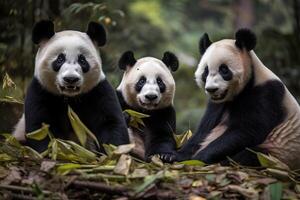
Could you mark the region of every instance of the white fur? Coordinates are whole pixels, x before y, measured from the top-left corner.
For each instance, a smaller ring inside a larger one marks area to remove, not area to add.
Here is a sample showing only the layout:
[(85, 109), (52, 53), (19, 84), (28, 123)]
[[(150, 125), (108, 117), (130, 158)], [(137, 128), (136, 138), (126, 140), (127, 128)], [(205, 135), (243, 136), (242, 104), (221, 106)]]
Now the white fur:
[[(225, 39), (211, 44), (202, 57), (199, 64), (195, 74), (196, 81), (198, 85), (204, 88), (216, 87), (220, 89), (213, 95), (218, 96), (223, 94), (227, 90), (227, 94), (224, 99), (218, 100), (216, 101), (219, 102), (230, 101), (242, 90), (249, 79), (251, 74), (251, 65), (250, 58), (247, 51), (240, 51), (235, 45), (234, 40)], [(233, 79), (229, 81), (224, 80), (219, 73), (219, 66), (222, 64), (226, 64), (233, 73)], [(208, 66), (209, 74), (205, 84), (201, 78), (203, 73), (206, 66)], [(206, 93), (210, 96), (212, 94)]]
[[(55, 34), (50, 40), (46, 41), (41, 44), (36, 56), (35, 63), (35, 68), (34, 75), (47, 90), (55, 94), (62, 94), (62, 92), (59, 88), (63, 81), (62, 80), (63, 77), (69, 75), (74, 75), (80, 78), (79, 84), (81, 90), (77, 93), (85, 93), (92, 89), (96, 85), (105, 78), (105, 76), (102, 70), (102, 65), (100, 56), (98, 51), (93, 43), (87, 34), (82, 32), (74, 31), (63, 31)], [(52, 63), (57, 57), (61, 53), (66, 54), (66, 61), (57, 73), (52, 68)], [(82, 72), (81, 68), (77, 62), (78, 55), (83, 54), (90, 65), (90, 70), (86, 73)], [(72, 96), (77, 94), (70, 94)]]
[(13, 132), (13, 136), (19, 141), (24, 141), (26, 140), (25, 135), (25, 116), (24, 113), (16, 125), (14, 130)]
[[(161, 60), (151, 57), (145, 57), (138, 60), (133, 67), (128, 66), (124, 74), (121, 82), (117, 89), (117, 90), (121, 91), (123, 95), (126, 102), (131, 106), (138, 108), (153, 109), (157, 109), (169, 106), (173, 104), (173, 100), (175, 91), (175, 82), (171, 73), (169, 69)], [(135, 84), (137, 83), (141, 76), (145, 76), (147, 79), (147, 81), (139, 94), (135, 90)], [(164, 93), (160, 93), (160, 89), (156, 82), (156, 77), (160, 76), (166, 86), (166, 90)], [(158, 97), (155, 102), (156, 106), (151, 105), (145, 97), (148, 94), (156, 94)], [(146, 104), (141, 104), (141, 102)]]
[[(35, 68), (34, 75), (45, 89), (54, 94), (61, 95), (72, 96), (90, 91), (94, 87), (102, 80), (106, 78), (102, 69), (102, 63), (99, 52), (94, 44), (86, 33), (75, 31), (63, 31), (57, 33), (47, 41), (42, 42), (35, 58)], [(73, 93), (61, 91), (59, 87), (64, 85), (63, 78), (67, 76), (74, 76), (80, 78), (76, 85), (80, 87), (80, 90)], [(17, 139), (22, 141), (26, 140), (25, 135), (25, 118), (24, 113), (15, 128), (13, 134)], [(52, 63), (57, 57), (57, 56), (62, 53), (66, 55), (66, 62), (61, 67), (59, 71), (55, 72), (52, 67)], [(83, 73), (81, 68), (77, 61), (80, 54), (84, 55), (90, 66), (88, 73)]]
[[(223, 91), (227, 89), (229, 90), (227, 97), (222, 101), (229, 101), (242, 91), (245, 85), (248, 81), (252, 72), (251, 69), (251, 64), (253, 68), (254, 80), (254, 85), (257, 86), (261, 85), (270, 80), (276, 80), (280, 81), (280, 79), (259, 60), (254, 51), (247, 52), (246, 50), (241, 51), (234, 44), (235, 40), (222, 40), (212, 44), (206, 51), (206, 52), (201, 59), (195, 74), (196, 80), (199, 86), (206, 87), (211, 86), (218, 87)], [(282, 123), (275, 127), (269, 134), (266, 140), (259, 146), (267, 149), (270, 154), (276, 157), (293, 169), (300, 169), (300, 108), (298, 103), (288, 90), (289, 89), (285, 88), (285, 94), (283, 104), (285, 110), (286, 116)], [(227, 82), (221, 79), (217, 72), (219, 66), (223, 63), (227, 65), (233, 73), (233, 80)], [(222, 135), (226, 129), (221, 123), (212, 130), (210, 137), (206, 138), (203, 144), (206, 146)], [(209, 66), (209, 75), (205, 84), (201, 81), (201, 76), (206, 66)]]

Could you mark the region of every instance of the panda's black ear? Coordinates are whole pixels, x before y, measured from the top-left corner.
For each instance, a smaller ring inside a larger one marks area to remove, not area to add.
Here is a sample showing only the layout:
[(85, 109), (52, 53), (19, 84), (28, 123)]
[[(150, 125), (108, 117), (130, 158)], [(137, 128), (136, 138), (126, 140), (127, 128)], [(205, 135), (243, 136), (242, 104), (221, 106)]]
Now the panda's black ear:
[(136, 58), (135, 60), (134, 53), (131, 51), (126, 51), (126, 52), (122, 54), (121, 58), (119, 60), (118, 64), (120, 69), (125, 70), (126, 70), (126, 68), (127, 66), (132, 67), (136, 62)]
[(89, 22), (87, 32), (86, 30), (87, 35), (91, 38), (92, 41), (96, 42), (98, 46), (102, 46), (105, 45), (106, 41), (106, 33), (105, 28), (101, 24), (94, 22)]
[(163, 63), (173, 71), (176, 71), (177, 70), (179, 66), (179, 62), (177, 57), (171, 52), (167, 52), (169, 51), (165, 52), (162, 59)]
[(249, 51), (255, 48), (257, 39), (256, 40), (256, 36), (251, 30), (244, 28), (238, 30), (235, 35), (236, 40), (235, 44), (238, 48), (242, 49), (244, 48), (248, 51)]
[(209, 38), (208, 34), (206, 33), (204, 33), (199, 42), (199, 50), (202, 56), (204, 54), (206, 50), (212, 43)]
[(52, 21), (48, 20), (42, 20), (40, 21), (34, 25), (34, 27), (32, 31), (32, 40), (35, 44), (39, 44), (42, 40), (47, 40), (49, 39), (55, 34), (54, 29), (54, 25)]

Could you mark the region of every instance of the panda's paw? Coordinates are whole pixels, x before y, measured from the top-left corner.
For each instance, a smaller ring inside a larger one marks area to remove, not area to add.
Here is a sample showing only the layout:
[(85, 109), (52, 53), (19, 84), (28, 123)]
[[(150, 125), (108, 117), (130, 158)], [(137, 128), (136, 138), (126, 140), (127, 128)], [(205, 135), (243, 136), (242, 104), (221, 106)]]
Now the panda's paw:
[(176, 159), (176, 155), (173, 153), (159, 153), (158, 155), (161, 160), (166, 163), (173, 163)]

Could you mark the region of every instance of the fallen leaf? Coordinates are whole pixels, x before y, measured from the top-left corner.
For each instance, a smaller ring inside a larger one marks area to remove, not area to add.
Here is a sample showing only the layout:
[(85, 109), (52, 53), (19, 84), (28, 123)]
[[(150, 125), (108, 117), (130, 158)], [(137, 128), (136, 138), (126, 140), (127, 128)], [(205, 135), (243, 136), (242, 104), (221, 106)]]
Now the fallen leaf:
[(121, 175), (128, 175), (132, 161), (132, 159), (130, 155), (123, 154), (119, 159), (117, 164), (114, 169), (114, 173)]
[(42, 162), (41, 165), (40, 170), (46, 172), (48, 172), (55, 167), (56, 163), (56, 161), (48, 160), (46, 160)]
[(124, 144), (126, 145), (121, 145), (117, 146), (117, 148), (112, 152), (117, 155), (126, 154), (130, 152), (131, 152), (132, 148), (133, 150), (135, 146), (135, 144)]

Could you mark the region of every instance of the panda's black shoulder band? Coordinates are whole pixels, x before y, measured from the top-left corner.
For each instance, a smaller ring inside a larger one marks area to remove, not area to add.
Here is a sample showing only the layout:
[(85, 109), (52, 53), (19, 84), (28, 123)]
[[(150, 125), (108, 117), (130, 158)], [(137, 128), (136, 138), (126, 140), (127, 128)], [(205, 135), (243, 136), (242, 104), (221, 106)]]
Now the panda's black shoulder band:
[(94, 22), (89, 22), (87, 32), (86, 30), (87, 35), (91, 38), (91, 40), (96, 42), (98, 46), (102, 46), (105, 45), (106, 41), (106, 33), (105, 29), (101, 24)]
[(171, 52), (168, 51), (164, 53), (162, 60), (166, 66), (170, 68), (172, 71), (176, 71), (177, 70), (179, 66), (179, 62), (177, 57)]
[(257, 39), (256, 40), (256, 35), (250, 30), (246, 28), (241, 28), (243, 29), (240, 29), (236, 32), (235, 37), (236, 41), (235, 44), (238, 48), (242, 49), (244, 48), (248, 51), (249, 51), (255, 48)]
[(131, 51), (127, 51), (123, 53), (119, 60), (118, 65), (120, 69), (125, 70), (126, 70), (127, 65), (128, 66), (132, 67), (136, 62), (136, 60), (134, 56), (134, 53)]
[(32, 31), (32, 40), (35, 44), (39, 44), (42, 40), (49, 39), (55, 34), (54, 27), (54, 25), (52, 21), (48, 20), (42, 20), (35, 24), (35, 25)]

